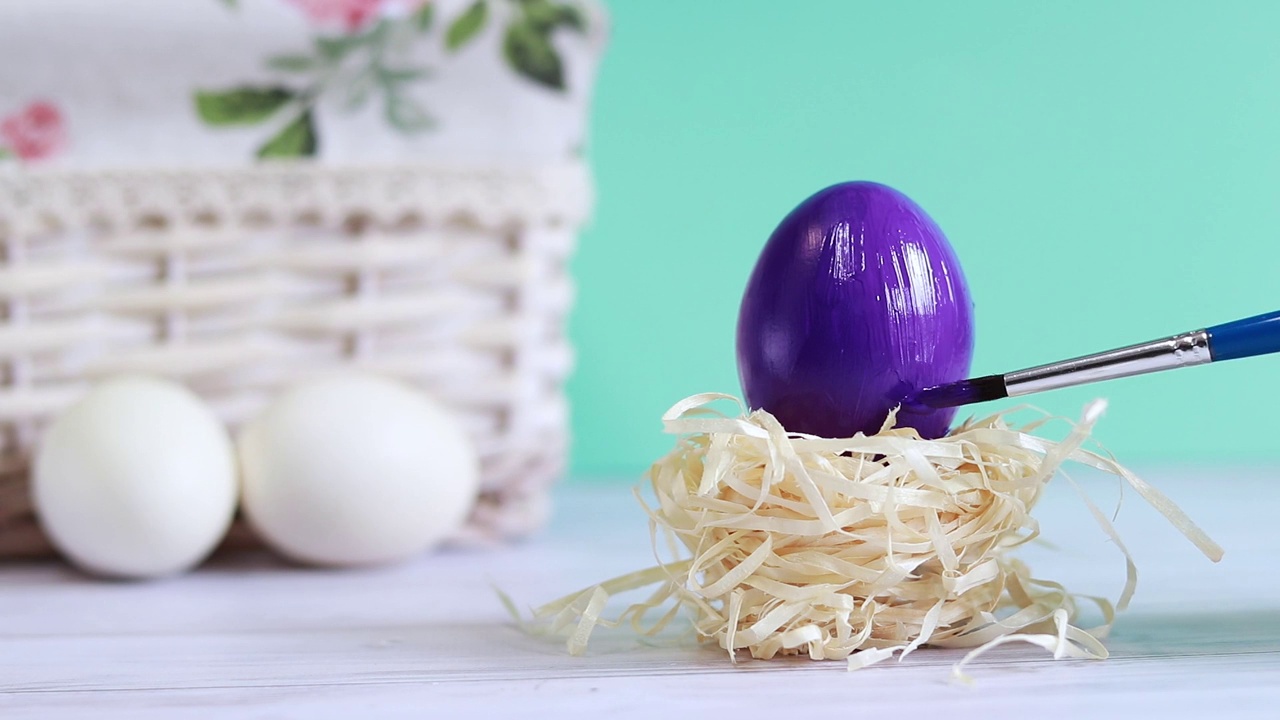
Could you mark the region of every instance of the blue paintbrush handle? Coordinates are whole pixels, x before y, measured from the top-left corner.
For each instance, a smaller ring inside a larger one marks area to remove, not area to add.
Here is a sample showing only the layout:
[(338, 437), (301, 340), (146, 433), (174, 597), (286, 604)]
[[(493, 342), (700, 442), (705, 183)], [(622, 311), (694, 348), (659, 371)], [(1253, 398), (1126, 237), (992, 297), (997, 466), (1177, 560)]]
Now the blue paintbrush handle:
[(1280, 352), (1280, 310), (1174, 336), (1003, 374), (970, 379), (924, 389), (906, 397), (904, 404), (933, 408), (950, 407), (1080, 385), (1088, 383), (1228, 360)]
[(1207, 328), (1210, 352), (1214, 362), (1280, 352), (1280, 310), (1222, 324)]
[[(1002, 383), (986, 378), (967, 381), (974, 394), (989, 399), (1003, 395), (1013, 397), (1042, 391), (1208, 363), (1280, 352), (1280, 310), (1182, 334), (995, 376)], [(939, 402), (964, 405), (972, 400), (948, 396)]]

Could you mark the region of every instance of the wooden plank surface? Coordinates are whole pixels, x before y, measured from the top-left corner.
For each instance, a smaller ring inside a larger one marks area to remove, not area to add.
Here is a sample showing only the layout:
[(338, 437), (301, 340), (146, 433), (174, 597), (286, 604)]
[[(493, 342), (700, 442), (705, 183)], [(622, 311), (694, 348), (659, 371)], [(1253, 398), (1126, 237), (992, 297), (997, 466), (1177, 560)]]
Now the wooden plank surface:
[[(0, 718), (355, 717), (462, 717), (464, 712), (506, 717), (595, 716), (653, 718), (698, 710), (788, 713), (908, 712), (955, 717), (1023, 713), (1039, 718), (1195, 716), (1274, 717), (1280, 712), (1280, 527), (1280, 470), (1183, 469), (1148, 473), (1228, 550), (1223, 563), (1212, 565), (1132, 493), (1126, 495), (1117, 523), (1142, 572), (1138, 595), (1108, 643), (1114, 657), (1104, 662), (1053, 661), (1040, 649), (1014, 646), (997, 649), (972, 666), (973, 688), (948, 682), (956, 651), (924, 650), (900, 662), (848, 674), (842, 664), (799, 660), (729, 663), (723, 652), (674, 636), (644, 645), (622, 632), (599, 632), (587, 657), (568, 657), (559, 643), (525, 636), (513, 628), (491, 588), (499, 585), (523, 605), (535, 605), (602, 579), (651, 564), (647, 527), (625, 483), (571, 485), (560, 490), (558, 516), (544, 537), (512, 549), (440, 553), (400, 567), (353, 571), (321, 571), (287, 566), (265, 555), (220, 558), (188, 576), (155, 583), (101, 583), (54, 563), (0, 567)], [(1023, 554), (1040, 576), (1066, 582), (1073, 590), (1115, 596), (1123, 581), (1123, 562), (1064, 483), (1056, 483), (1036, 512), (1053, 547), (1033, 546)], [(1101, 503), (1115, 502), (1115, 484), (1089, 477), (1082, 483)]]

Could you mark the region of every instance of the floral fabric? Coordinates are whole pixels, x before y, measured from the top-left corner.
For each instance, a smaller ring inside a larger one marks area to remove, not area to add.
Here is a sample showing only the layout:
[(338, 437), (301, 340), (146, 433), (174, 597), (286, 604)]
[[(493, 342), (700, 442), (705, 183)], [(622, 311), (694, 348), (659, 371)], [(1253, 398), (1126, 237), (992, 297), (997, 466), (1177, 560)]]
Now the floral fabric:
[(0, 118), (0, 160), (15, 158), (21, 161), (32, 162), (50, 157), (62, 150), (66, 143), (66, 133), (62, 115), (57, 106), (50, 102), (41, 100), (32, 102), (15, 113)]
[(309, 158), (338, 163), (474, 160), (488, 165), (573, 159), (584, 143), (589, 92), (603, 40), (603, 16), (594, 0), (134, 0), (125, 6), (86, 0), (0, 5), (0, 162), (0, 166), (228, 166), (282, 158)]

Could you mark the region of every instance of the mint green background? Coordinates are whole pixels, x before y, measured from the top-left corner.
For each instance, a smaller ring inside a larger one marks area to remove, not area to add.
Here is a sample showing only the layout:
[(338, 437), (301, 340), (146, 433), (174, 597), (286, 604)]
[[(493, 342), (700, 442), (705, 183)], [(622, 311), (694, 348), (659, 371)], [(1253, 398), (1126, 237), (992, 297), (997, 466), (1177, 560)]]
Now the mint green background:
[[(976, 300), (978, 335), (974, 374), (1000, 372), (1280, 308), (1280, 2), (1211, 2), (949, 2), (617, 0), (608, 4), (614, 27), (596, 98), (590, 154), (598, 182), (598, 209), (574, 263), (580, 293), (571, 329), (579, 354), (572, 382), (575, 475), (634, 475), (671, 446), (658, 419), (673, 402), (698, 391), (738, 392), (732, 334), (740, 293), (762, 243), (782, 216), (811, 192), (836, 181), (867, 178), (896, 186), (927, 209), (948, 235), (962, 260)], [(1126, 463), (1259, 462), (1279, 459), (1280, 358), (1258, 358), (1039, 395), (1037, 405), (1070, 416), (1095, 395), (1112, 400), (1096, 436)]]

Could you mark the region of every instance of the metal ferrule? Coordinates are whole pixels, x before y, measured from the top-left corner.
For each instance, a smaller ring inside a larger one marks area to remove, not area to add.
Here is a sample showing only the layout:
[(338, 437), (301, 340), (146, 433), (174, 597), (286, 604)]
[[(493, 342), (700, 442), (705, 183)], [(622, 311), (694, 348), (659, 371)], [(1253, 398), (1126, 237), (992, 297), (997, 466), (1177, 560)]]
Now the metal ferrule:
[(1004, 376), (1007, 392), (1010, 397), (1187, 366), (1206, 364), (1212, 361), (1209, 345), (1209, 334), (1203, 329), (1166, 338), (1009, 373)]

